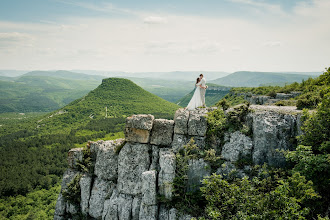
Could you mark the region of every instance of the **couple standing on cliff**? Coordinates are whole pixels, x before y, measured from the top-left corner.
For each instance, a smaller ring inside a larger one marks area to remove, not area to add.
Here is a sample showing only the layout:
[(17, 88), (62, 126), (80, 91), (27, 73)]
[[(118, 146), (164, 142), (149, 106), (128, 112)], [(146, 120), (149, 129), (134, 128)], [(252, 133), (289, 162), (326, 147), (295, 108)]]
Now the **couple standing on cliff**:
[(192, 98), (191, 99), (187, 107), (188, 110), (193, 110), (197, 108), (198, 107), (206, 107), (205, 102), (205, 94), (207, 87), (206, 83), (206, 79), (203, 76), (203, 74), (200, 74), (199, 78), (197, 78), (196, 83), (196, 88)]

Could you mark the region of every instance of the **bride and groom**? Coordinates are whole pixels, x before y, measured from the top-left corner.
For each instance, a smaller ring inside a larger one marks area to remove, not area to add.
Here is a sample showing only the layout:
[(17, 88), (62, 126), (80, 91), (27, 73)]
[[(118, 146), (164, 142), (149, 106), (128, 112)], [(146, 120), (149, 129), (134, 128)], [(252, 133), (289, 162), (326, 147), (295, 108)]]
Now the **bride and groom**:
[(188, 110), (193, 110), (197, 108), (198, 107), (206, 107), (205, 104), (205, 93), (207, 88), (206, 84), (206, 80), (203, 76), (203, 74), (200, 74), (200, 76), (196, 81), (196, 88), (192, 98), (191, 99), (187, 107)]

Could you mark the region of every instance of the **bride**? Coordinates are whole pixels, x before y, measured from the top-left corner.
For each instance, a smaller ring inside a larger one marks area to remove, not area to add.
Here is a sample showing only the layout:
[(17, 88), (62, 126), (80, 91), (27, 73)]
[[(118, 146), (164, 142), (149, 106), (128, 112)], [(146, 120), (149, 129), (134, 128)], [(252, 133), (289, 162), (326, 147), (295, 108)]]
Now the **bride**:
[(196, 83), (196, 88), (192, 98), (191, 99), (188, 105), (187, 104), (187, 109), (189, 110), (193, 110), (203, 105), (201, 97), (201, 91), (200, 93), (201, 87), (201, 83), (202, 83), (200, 78), (197, 78)]

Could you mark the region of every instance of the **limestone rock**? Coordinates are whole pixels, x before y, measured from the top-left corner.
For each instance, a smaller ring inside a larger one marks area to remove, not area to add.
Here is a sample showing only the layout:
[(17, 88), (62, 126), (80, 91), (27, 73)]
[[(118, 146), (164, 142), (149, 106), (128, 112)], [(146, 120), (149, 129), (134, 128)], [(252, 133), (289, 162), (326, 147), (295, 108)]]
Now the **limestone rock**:
[(174, 127), (174, 122), (173, 120), (159, 119), (155, 119), (153, 123), (153, 128), (151, 134), (150, 143), (156, 145), (166, 146), (170, 146), (172, 142), (172, 139)]
[(207, 110), (205, 109), (201, 110), (198, 110), (190, 111), (190, 115), (188, 123), (188, 134), (192, 136), (205, 136), (207, 129), (207, 121), (205, 117), (206, 117)]
[(68, 201), (66, 204), (66, 212), (71, 214), (74, 215), (78, 213), (79, 211), (79, 207), (77, 207), (77, 205), (69, 203)]
[[(62, 194), (63, 193), (60, 193), (57, 199), (56, 205), (55, 207), (55, 211), (54, 215), (57, 216), (58, 216), (59, 219), (61, 215), (62, 216), (65, 215), (66, 211), (66, 203), (65, 199)], [(54, 218), (55, 220), (55, 217)]]
[(117, 201), (118, 203), (117, 207), (118, 209), (118, 214), (119, 220), (127, 220), (131, 219), (132, 204), (133, 198), (131, 195), (121, 194), (120, 194)]
[(116, 220), (120, 219), (118, 217), (118, 192), (116, 188), (113, 191), (112, 195), (111, 195), (110, 199), (105, 200), (103, 208), (102, 219), (103, 220)]
[(54, 216), (53, 220), (66, 220), (66, 218), (62, 216), (54, 215)]
[(154, 119), (154, 116), (150, 115), (134, 115), (130, 117), (129, 116), (126, 120), (125, 137), (127, 141), (133, 142), (144, 143), (148, 143), (150, 138), (150, 132), (152, 128)]
[(159, 147), (155, 145), (152, 145), (152, 160), (149, 170), (159, 170)]
[(174, 152), (178, 152), (179, 150), (183, 148), (184, 145), (188, 143), (188, 139), (186, 135), (178, 134), (175, 133), (173, 138), (172, 147), (172, 148)]
[(182, 109), (178, 109), (175, 114), (174, 119), (175, 122), (174, 131), (175, 134), (180, 134), (185, 135), (183, 134), (188, 134), (188, 127), (189, 111), (181, 108)]
[(97, 177), (107, 180), (113, 180), (117, 179), (118, 173), (118, 156), (115, 151), (116, 151), (116, 148), (124, 142), (124, 139), (118, 139), (120, 140), (111, 141), (107, 141), (103, 142), (101, 146), (99, 148), (96, 158), (94, 173)]
[(160, 149), (159, 155), (159, 159), (160, 171), (158, 177), (158, 184), (159, 192), (160, 194), (165, 196), (165, 198), (170, 199), (172, 198), (173, 185), (172, 184), (175, 177), (175, 173), (176, 165), (175, 161), (176, 159), (175, 155), (171, 150), (167, 149)]
[(252, 156), (254, 164), (260, 164), (267, 163), (272, 166), (281, 167), (285, 166), (286, 162), (285, 158), (282, 153), (278, 152), (278, 150), (293, 150), (297, 126), (296, 119), (296, 115), (284, 114), (279, 112), (271, 111), (257, 111), (254, 113), (247, 116), (253, 118), (253, 143), (254, 147)]
[(132, 202), (132, 220), (139, 220), (139, 215), (141, 203), (141, 198), (137, 197), (135, 197)]
[(156, 178), (156, 171), (154, 170), (152, 171), (146, 171), (142, 173), (142, 193), (143, 195), (142, 200), (142, 204), (149, 205), (156, 205), (157, 203), (157, 199)]
[(91, 187), (92, 182), (92, 178), (90, 175), (86, 174), (85, 174), (81, 177), (80, 181), (81, 195), (81, 201), (80, 203), (81, 211), (83, 214), (87, 214), (88, 213), (89, 203)]
[(141, 176), (143, 172), (147, 171), (149, 169), (150, 163), (149, 149), (150, 149), (149, 145), (144, 144), (140, 144), (126, 143), (122, 149), (119, 154), (118, 161), (118, 182), (117, 186), (120, 193), (135, 195), (140, 194), (142, 190), (142, 180)]
[(78, 161), (82, 161), (83, 155), (83, 148), (73, 148), (75, 149), (71, 149), (68, 153), (68, 162), (69, 168), (74, 169), (78, 168), (77, 167), (77, 163)]
[(189, 140), (192, 138), (194, 139), (195, 143), (196, 144), (198, 148), (203, 150), (205, 147), (205, 137), (195, 136), (191, 136), (190, 135)]
[(176, 220), (177, 218), (177, 210), (174, 208), (170, 209), (166, 208), (167, 207), (163, 204), (161, 204), (159, 210), (159, 214), (158, 219), (161, 220)]
[(141, 205), (139, 215), (139, 220), (157, 220), (158, 214), (158, 205), (148, 205), (141, 203)]
[(252, 151), (252, 142), (251, 138), (246, 136), (239, 131), (236, 131), (230, 135), (230, 142), (228, 142), (223, 146), (222, 150), (221, 155), (224, 159), (234, 162), (238, 160), (243, 157), (248, 157), (251, 155)]
[(189, 160), (188, 169), (187, 176), (188, 174), (188, 187), (187, 185), (188, 191), (193, 191), (197, 190), (201, 186), (203, 178), (207, 176), (210, 176), (211, 170), (210, 166), (201, 158), (202, 159), (197, 159)]
[(134, 128), (144, 130), (151, 130), (153, 126), (154, 116), (149, 114), (147, 115), (141, 114), (139, 115), (132, 115), (131, 117), (127, 117), (126, 122), (126, 127)]
[(90, 198), (89, 205), (89, 215), (93, 217), (94, 218), (100, 218), (102, 215), (105, 199), (111, 195), (114, 187), (114, 185), (112, 182), (103, 180), (104, 179), (96, 178), (94, 182)]

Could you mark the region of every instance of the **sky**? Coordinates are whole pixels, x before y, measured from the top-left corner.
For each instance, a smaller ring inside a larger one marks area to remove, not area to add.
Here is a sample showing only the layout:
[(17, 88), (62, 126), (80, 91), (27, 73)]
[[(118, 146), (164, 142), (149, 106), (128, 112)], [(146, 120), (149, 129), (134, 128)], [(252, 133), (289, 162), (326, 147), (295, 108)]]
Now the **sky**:
[(0, 69), (33, 70), (98, 70), (135, 72), (186, 71), (219, 71), (232, 72), (245, 70), (250, 71), (291, 71), (302, 72), (315, 71), (320, 72), (330, 65), (330, 0), (166, 0), (28, 0), (0, 0)]

